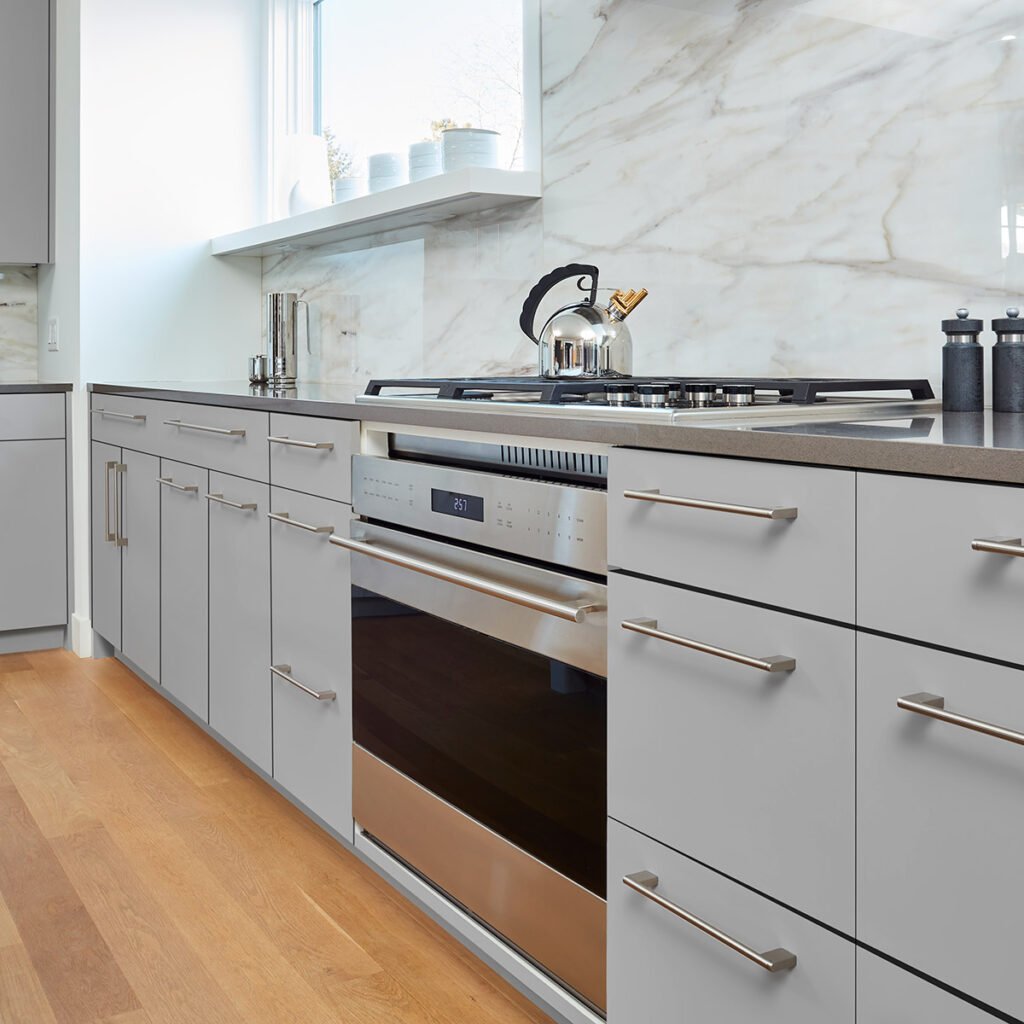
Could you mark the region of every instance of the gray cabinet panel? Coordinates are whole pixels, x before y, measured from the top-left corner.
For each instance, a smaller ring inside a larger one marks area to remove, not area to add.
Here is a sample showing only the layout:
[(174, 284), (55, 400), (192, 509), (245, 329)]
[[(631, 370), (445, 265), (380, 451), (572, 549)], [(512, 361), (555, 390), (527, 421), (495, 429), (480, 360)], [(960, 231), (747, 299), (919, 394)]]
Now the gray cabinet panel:
[(90, 397), (90, 418), (93, 439), (117, 446), (158, 455), (162, 454), (157, 443), (157, 426), (160, 410), (166, 403), (93, 392)]
[[(852, 935), (854, 924), (855, 637), (852, 630), (614, 573), (609, 576), (609, 814), (669, 845)], [(797, 661), (793, 672), (769, 672), (622, 629), (623, 620), (656, 619), (658, 630), (757, 658), (783, 654)]]
[[(609, 825), (608, 936), (608, 1024), (792, 1024), (852, 1024), (854, 1017), (854, 949), (853, 944), (640, 834), (610, 820)], [(761, 953), (782, 948), (796, 954), (797, 964), (792, 970), (769, 972), (623, 884), (623, 876), (644, 871), (658, 875), (657, 894)]]
[(857, 950), (857, 1019), (860, 1024), (995, 1024), (996, 1018), (893, 964), (863, 950)]
[(858, 478), (858, 624), (874, 629), (1024, 664), (1024, 634), (1019, 627), (1020, 610), (1024, 605), (1024, 558), (972, 551), (972, 540), (1021, 538), (1024, 534), (1024, 488), (864, 474)]
[(944, 697), (946, 710), (1024, 732), (1024, 672), (870, 635), (858, 637), (858, 881), (857, 934), (864, 942), (1009, 1014), (1024, 1019), (1024, 995), (1019, 976), (1019, 943), (1012, 938), (1024, 911), (1020, 872), (1024, 857), (1024, 817), (1021, 813), (1021, 795), (1024, 790), (1024, 747), (897, 708), (897, 699), (924, 692)]
[(272, 771), (270, 656), (270, 559), (268, 522), (269, 486), (219, 473), (210, 473), (210, 492), (237, 504), (253, 504), (256, 508), (238, 509), (212, 500), (209, 504), (209, 580), (210, 622), (209, 663), (209, 725), (269, 775)]
[(121, 550), (116, 541), (116, 533), (119, 516), (117, 468), (120, 464), (121, 449), (104, 443), (93, 441), (91, 445), (91, 527), (92, 549), (92, 625), (94, 630), (117, 649), (121, 648), (122, 589), (121, 566)]
[[(352, 839), (351, 776), (352, 721), (351, 716), (350, 570), (348, 553), (328, 544), (328, 533), (317, 533), (271, 521), (273, 645), (273, 664), (288, 666), (289, 674), (312, 690), (336, 692), (335, 701), (319, 701), (276, 675), (273, 680), (274, 777), (280, 784), (346, 838)], [(304, 524), (320, 527), (328, 526), (347, 537), (351, 506), (273, 487), (272, 510)]]
[(206, 467), (211, 470), (262, 481), (269, 481), (269, 464), (268, 443), (269, 413), (259, 411), (165, 401), (151, 402), (154, 407), (155, 450), (162, 456), (178, 461)]
[(0, 565), (4, 580), (0, 588), (0, 631), (59, 625), (67, 622), (67, 560), (65, 444), (63, 440), (0, 441)]
[[(855, 473), (846, 471), (656, 452), (613, 450), (609, 458), (609, 565), (652, 576), (851, 623), (855, 612)], [(625, 490), (646, 491), (657, 489), (665, 496), (760, 508), (797, 508), (797, 519), (769, 520), (730, 512), (657, 503), (623, 497)]]
[[(209, 720), (208, 657), (208, 501), (208, 471), (162, 459), (160, 476), (175, 486), (161, 485), (161, 684), (176, 698), (204, 721)], [(180, 486), (196, 490), (179, 490)]]
[(124, 450), (121, 458), (125, 468), (122, 480), (122, 650), (125, 656), (156, 682), (160, 682), (160, 514), (159, 459), (153, 456)]
[(65, 394), (12, 394), (0, 396), (0, 440), (19, 439), (64, 438), (66, 433), (65, 416)]
[[(351, 502), (351, 454), (358, 449), (359, 424), (354, 422), (276, 413), (270, 415), (270, 454), (271, 482), (274, 486), (288, 488), (345, 502)], [(331, 444), (333, 448), (310, 448), (303, 444)]]
[(50, 259), (49, 201), (50, 197), (50, 3), (46, 0), (0, 0), (0, 94), (6, 98), (0, 105), (0, 137), (3, 141), (3, 157), (0, 161), (0, 263), (47, 263)]

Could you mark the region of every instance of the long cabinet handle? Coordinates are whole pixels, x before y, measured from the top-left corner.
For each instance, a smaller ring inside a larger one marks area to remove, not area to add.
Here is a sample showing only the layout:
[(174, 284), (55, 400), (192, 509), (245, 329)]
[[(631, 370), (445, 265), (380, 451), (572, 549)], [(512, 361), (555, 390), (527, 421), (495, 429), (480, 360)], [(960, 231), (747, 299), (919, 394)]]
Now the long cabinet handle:
[(295, 439), (285, 436), (268, 436), (268, 442), (289, 446), (307, 449), (322, 450), (334, 450), (334, 443), (329, 441), (319, 442), (306, 441)]
[(113, 465), (114, 481), (115, 531), (115, 537), (114, 542), (117, 547), (122, 548), (127, 546), (128, 540), (123, 531), (123, 486), (121, 479), (128, 469), (127, 465), (116, 461)]
[(104, 536), (106, 542), (116, 543), (117, 539), (116, 533), (111, 531), (110, 526), (110, 489), (111, 473), (118, 464), (116, 461), (108, 461), (104, 462), (105, 476), (104, 501)]
[(759, 507), (725, 503), (663, 494), (658, 488), (647, 490), (624, 490), (623, 495), (626, 499), (728, 513), (744, 516), (773, 520), (795, 520), (799, 510), (795, 507)]
[(190, 493), (198, 493), (198, 485), (185, 485), (174, 482), (172, 478), (168, 478), (158, 477), (158, 482), (162, 485), (181, 492)]
[(788, 950), (781, 948), (758, 952), (707, 922), (654, 892), (659, 882), (658, 876), (650, 872), (643, 871), (626, 875), (621, 879), (625, 885), (667, 911), (680, 918), (756, 964), (765, 970), (773, 973), (793, 969), (797, 963), (797, 956)]
[(257, 509), (257, 503), (253, 502), (238, 503), (225, 498), (222, 493), (208, 493), (206, 496), (207, 500), (211, 501), (239, 510), (252, 511)]
[(92, 408), (92, 413), (103, 418), (111, 418), (129, 421), (146, 423), (147, 418), (146, 414), (128, 414), (100, 408)]
[(986, 539), (982, 538), (974, 539), (971, 544), (972, 550), (985, 553), (990, 553), (1018, 557), (1024, 557), (1024, 546), (1020, 537), (1005, 539)]
[(332, 525), (323, 525), (319, 526), (305, 523), (290, 517), (289, 513), (285, 512), (268, 513), (266, 517), (270, 520), (305, 531), (318, 534), (329, 534), (333, 533), (335, 527)]
[(335, 691), (318, 691), (307, 686), (296, 679), (291, 674), (291, 665), (282, 664), (280, 665), (273, 665), (269, 668), (274, 675), (295, 687), (318, 701), (323, 701), (327, 702), (336, 700), (337, 695)]
[(945, 710), (945, 702), (944, 697), (925, 692), (900, 697), (897, 701), (898, 708), (1000, 739), (1017, 744), (1024, 745), (1024, 733), (1002, 727), (997, 725)]
[(796, 660), (791, 657), (776, 655), (761, 657), (754, 657), (704, 643), (660, 630), (655, 619), (629, 619), (621, 622), (621, 628), (645, 636), (758, 669), (767, 672), (793, 672), (796, 667)]
[(179, 419), (163, 420), (164, 425), (173, 426), (182, 429), (186, 429), (234, 437), (246, 437), (246, 430), (242, 428), (224, 428), (184, 422)]
[(355, 553), (362, 554), (409, 570), (565, 620), (578, 623), (583, 622), (588, 613), (606, 610), (604, 605), (588, 602), (583, 604), (563, 602), (493, 580), (474, 575), (381, 546), (337, 535), (331, 535), (329, 542)]

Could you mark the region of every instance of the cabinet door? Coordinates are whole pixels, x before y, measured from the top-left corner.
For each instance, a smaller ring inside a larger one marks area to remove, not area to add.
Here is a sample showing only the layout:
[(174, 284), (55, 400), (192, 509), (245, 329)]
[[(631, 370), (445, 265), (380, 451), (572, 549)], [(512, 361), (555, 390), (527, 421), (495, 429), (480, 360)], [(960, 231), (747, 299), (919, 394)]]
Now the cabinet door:
[(0, 92), (5, 97), (0, 106), (0, 137), (3, 141), (3, 157), (0, 161), (0, 263), (45, 263), (49, 261), (50, 124), (49, 119), (50, 79), (49, 3), (45, 0), (3, 0), (0, 4)]
[(916, 976), (892, 963), (863, 950), (857, 950), (857, 1024), (995, 1024), (998, 1018)]
[(156, 683), (160, 681), (160, 511), (159, 458), (123, 449), (121, 550), (122, 554), (122, 653)]
[(272, 490), (272, 512), (282, 518), (271, 521), (273, 650), (273, 707), (274, 779), (345, 838), (352, 839), (351, 780), (351, 708), (350, 573), (348, 553), (327, 543), (331, 531), (348, 535), (349, 505), (276, 488)]
[(172, 695), (204, 721), (209, 720), (208, 627), (208, 472), (189, 465), (161, 460), (161, 683)]
[(122, 589), (121, 566), (121, 548), (118, 543), (120, 516), (120, 485), (121, 448), (94, 441), (91, 448), (92, 624), (94, 630), (117, 649), (121, 649)]
[(268, 524), (269, 486), (249, 480), (211, 472), (209, 499), (209, 621), (210, 625), (209, 692), (209, 725), (268, 775), (272, 772), (270, 657), (270, 561)]
[(67, 560), (65, 444), (63, 440), (0, 441), (0, 564), (6, 584), (0, 587), (0, 631), (58, 625), (67, 622)]
[[(719, 874), (614, 821), (609, 821), (608, 938), (608, 1024), (849, 1024), (854, 1020), (854, 944)], [(646, 896), (645, 892), (719, 930), (717, 939)], [(722, 941), (729, 937), (779, 969), (759, 965)], [(627, 876), (649, 888), (635, 891), (624, 883)], [(787, 953), (796, 956), (796, 966), (785, 967)]]

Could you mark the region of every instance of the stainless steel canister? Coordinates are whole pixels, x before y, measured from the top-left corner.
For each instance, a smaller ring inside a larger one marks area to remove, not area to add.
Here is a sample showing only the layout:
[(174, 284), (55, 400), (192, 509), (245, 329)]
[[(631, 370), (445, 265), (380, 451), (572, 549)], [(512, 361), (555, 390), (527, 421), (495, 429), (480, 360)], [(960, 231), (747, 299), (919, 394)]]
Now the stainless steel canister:
[(290, 385), (296, 383), (298, 364), (297, 356), (298, 344), (298, 310), (300, 305), (305, 307), (305, 324), (307, 353), (310, 349), (309, 334), (309, 305), (295, 293), (271, 292), (266, 295), (266, 314), (268, 349), (270, 361), (270, 379), (272, 383)]

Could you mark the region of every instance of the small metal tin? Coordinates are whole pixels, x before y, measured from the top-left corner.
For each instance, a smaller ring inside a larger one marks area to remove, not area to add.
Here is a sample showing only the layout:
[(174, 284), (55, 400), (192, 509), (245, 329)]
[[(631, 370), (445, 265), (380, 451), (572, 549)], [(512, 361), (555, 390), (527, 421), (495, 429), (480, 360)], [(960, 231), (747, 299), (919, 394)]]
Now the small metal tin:
[(248, 363), (249, 383), (256, 385), (264, 385), (268, 382), (269, 376), (269, 362), (267, 354), (259, 354), (249, 357)]

